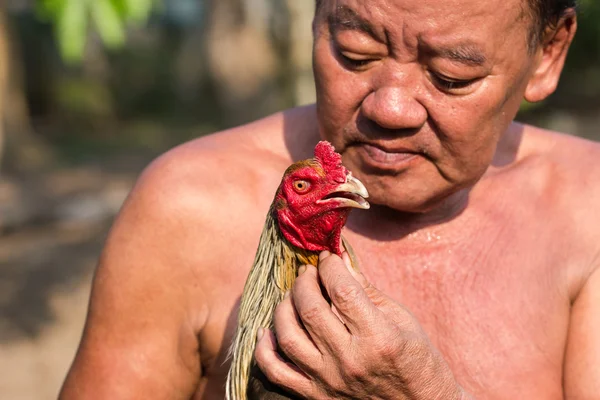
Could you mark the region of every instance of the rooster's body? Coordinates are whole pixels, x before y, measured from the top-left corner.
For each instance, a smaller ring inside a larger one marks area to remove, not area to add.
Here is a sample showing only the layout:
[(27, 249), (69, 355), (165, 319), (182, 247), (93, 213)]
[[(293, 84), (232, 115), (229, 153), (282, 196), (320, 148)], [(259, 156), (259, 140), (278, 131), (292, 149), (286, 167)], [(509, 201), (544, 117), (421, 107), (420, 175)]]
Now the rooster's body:
[(263, 328), (273, 329), (273, 316), (275, 308), (282, 300), (285, 293), (292, 288), (300, 266), (308, 264), (317, 266), (319, 252), (325, 250), (340, 255), (345, 248), (352, 256), (351, 250), (341, 237), (341, 229), (345, 223), (351, 208), (369, 208), (368, 203), (364, 200), (368, 195), (363, 185), (351, 175), (341, 163), (341, 157), (328, 142), (320, 142), (315, 149), (315, 158), (294, 163), (286, 171), (268, 213), (254, 262), (246, 282), (240, 304), (237, 327), (230, 351), (232, 362), (227, 379), (226, 396), (227, 400), (266, 399), (288, 399), (293, 397), (270, 384), (255, 365), (253, 357), (258, 329)]

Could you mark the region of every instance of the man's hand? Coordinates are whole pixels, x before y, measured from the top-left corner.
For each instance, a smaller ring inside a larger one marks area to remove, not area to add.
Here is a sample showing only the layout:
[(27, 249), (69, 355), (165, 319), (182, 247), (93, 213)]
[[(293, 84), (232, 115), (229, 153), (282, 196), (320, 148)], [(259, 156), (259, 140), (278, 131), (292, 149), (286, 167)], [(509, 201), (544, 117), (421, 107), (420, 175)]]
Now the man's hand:
[[(362, 399), (369, 398), (392, 399), (460, 399), (466, 397), (443, 358), (430, 342), (417, 321), (408, 311), (375, 288), (359, 273), (349, 267), (349, 259), (345, 253), (343, 259), (324, 251), (320, 257), (318, 270), (312, 266), (302, 268), (291, 292), (276, 309), (274, 322), (277, 339), (271, 331), (260, 331), (255, 356), (257, 363), (270, 381), (289, 391), (309, 399)], [(277, 346), (292, 362), (286, 362), (277, 352)], [(331, 306), (324, 297), (319, 281), (331, 300)]]

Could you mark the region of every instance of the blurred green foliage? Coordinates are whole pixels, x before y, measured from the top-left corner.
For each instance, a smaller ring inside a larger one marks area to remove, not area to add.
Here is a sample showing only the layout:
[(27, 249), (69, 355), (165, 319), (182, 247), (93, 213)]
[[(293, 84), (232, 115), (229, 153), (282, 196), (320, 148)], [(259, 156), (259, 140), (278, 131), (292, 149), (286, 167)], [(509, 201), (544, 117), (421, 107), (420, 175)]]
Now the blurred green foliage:
[(574, 41), (570, 51), (567, 67), (572, 69), (595, 65), (600, 61), (600, 2), (597, 0), (579, 0), (580, 4), (578, 12), (578, 30)]
[(125, 41), (125, 28), (127, 23), (142, 23), (146, 21), (158, 0), (39, 0), (36, 4), (38, 15), (43, 19), (50, 20), (54, 25), (55, 34), (63, 59), (69, 63), (77, 62), (82, 59), (90, 28), (97, 31), (104, 44), (109, 48), (116, 48), (122, 46)]
[(578, 24), (576, 36), (571, 46), (558, 89), (556, 93), (541, 103), (529, 103), (524, 101), (521, 107), (521, 118), (537, 124), (543, 124), (543, 119), (538, 118), (555, 112), (559, 110), (566, 110), (580, 114), (589, 110), (595, 112), (600, 105), (600, 0), (578, 0)]
[[(135, 146), (155, 152), (205, 133), (227, 128), (294, 104), (281, 94), (289, 87), (293, 74), (276, 74), (288, 67), (280, 63), (270, 79), (250, 99), (237, 99), (216, 69), (214, 62), (222, 57), (243, 70), (244, 61), (212, 45), (211, 40), (225, 40), (224, 36), (238, 29), (237, 24), (250, 24), (251, 20), (233, 18), (231, 12), (242, 4), (253, 10), (261, 3), (267, 11), (269, 5), (284, 7), (285, 2), (277, 0), (34, 0), (38, 8), (10, 13), (21, 53), (27, 99), (34, 127), (41, 136), (65, 151), (66, 159), (81, 160), (89, 159), (93, 153), (132, 153)], [(600, 65), (600, 0), (580, 0), (577, 35), (571, 48), (557, 92), (543, 102), (535, 104), (524, 103), (518, 117), (520, 121), (600, 140)], [(265, 18), (264, 23), (288, 24), (285, 18)], [(226, 12), (215, 12), (216, 7), (230, 3), (232, 8)], [(268, 45), (253, 41), (257, 46), (256, 54), (264, 52)], [(282, 40), (282, 54), (291, 43)], [(309, 32), (310, 20), (302, 23)], [(211, 18), (222, 18), (218, 24)], [(120, 47), (120, 51), (104, 51)], [(77, 64), (65, 66), (64, 61)], [(274, 40), (268, 34), (264, 40)]]
[(521, 105), (520, 112), (527, 120), (527, 113), (547, 113), (545, 106), (554, 104), (561, 108), (574, 109), (588, 104), (594, 107), (600, 98), (600, 0), (578, 0), (578, 24), (576, 36), (571, 46), (560, 84), (556, 94), (547, 100), (539, 103), (530, 103), (524, 100)]

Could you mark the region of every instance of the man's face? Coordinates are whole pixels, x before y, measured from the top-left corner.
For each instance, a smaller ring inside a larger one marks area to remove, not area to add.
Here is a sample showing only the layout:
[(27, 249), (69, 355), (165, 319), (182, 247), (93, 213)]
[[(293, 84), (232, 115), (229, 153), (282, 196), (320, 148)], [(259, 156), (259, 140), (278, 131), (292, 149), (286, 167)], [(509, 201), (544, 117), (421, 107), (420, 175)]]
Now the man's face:
[(534, 58), (529, 54), (527, 44), (530, 23), (523, 0), (325, 0), (315, 20), (314, 68), (317, 87), (318, 115), (322, 136), (333, 143), (342, 154), (344, 163), (368, 188), (373, 203), (408, 212), (426, 211), (457, 191), (475, 183), (490, 165), (500, 137), (507, 129), (519, 108), (528, 80), (534, 69)]

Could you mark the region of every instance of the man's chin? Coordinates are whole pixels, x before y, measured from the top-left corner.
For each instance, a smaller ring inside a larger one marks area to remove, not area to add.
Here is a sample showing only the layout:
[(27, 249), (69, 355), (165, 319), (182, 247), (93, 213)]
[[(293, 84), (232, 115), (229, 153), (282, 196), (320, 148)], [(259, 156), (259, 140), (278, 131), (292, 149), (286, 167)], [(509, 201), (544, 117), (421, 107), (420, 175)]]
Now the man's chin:
[(436, 207), (418, 199), (405, 199), (401, 200), (397, 199), (381, 198), (376, 198), (372, 197), (370, 200), (371, 208), (375, 210), (377, 209), (382, 210), (386, 209), (391, 212), (396, 212), (406, 214), (413, 214), (418, 215), (430, 212)]

